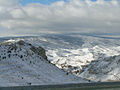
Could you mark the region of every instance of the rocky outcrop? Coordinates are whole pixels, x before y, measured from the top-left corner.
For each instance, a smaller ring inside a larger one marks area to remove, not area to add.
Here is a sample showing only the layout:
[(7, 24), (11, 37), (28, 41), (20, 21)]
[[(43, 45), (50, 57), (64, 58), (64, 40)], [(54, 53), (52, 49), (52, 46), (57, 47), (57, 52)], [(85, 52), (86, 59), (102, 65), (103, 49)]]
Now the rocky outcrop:
[[(40, 46), (38, 47), (36, 47), (31, 44), (24, 42), (26, 41), (21, 40), (19, 41), (14, 41), (16, 42), (12, 41), (14, 42), (9, 42), (9, 41), (1, 43), (0, 46), (1, 47), (7, 48), (6, 49), (8, 54), (9, 54), (13, 51), (16, 52), (22, 51), (20, 50), (24, 49), (22, 48), (29, 47), (29, 51), (26, 50), (25, 52), (27, 55), (31, 55), (31, 52), (38, 55), (47, 60), (47, 58), (46, 54), (45, 49)], [(4, 53), (5, 53), (5, 52), (4, 51)], [(18, 53), (18, 54), (19, 54), (20, 53)], [(9, 56), (10, 56), (11, 55), (9, 55)]]
[(30, 49), (35, 53), (41, 56), (45, 59), (47, 59), (46, 52), (45, 54), (45, 49), (44, 49), (41, 47), (40, 46), (38, 47), (31, 46), (31, 48)]

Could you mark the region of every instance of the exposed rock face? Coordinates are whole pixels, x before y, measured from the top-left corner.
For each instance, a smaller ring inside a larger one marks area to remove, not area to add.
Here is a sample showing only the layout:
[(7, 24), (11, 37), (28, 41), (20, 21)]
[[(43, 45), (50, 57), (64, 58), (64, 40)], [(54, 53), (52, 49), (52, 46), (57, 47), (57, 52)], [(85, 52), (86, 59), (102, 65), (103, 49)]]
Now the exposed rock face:
[(22, 40), (15, 42), (11, 42), (7, 41), (9, 42), (4, 42), (0, 44), (0, 47), (4, 46), (2, 47), (6, 46), (4, 47), (8, 48), (7, 51), (8, 49), (7, 53), (11, 53), (12, 51), (12, 50), (16, 52), (19, 48), (21, 51), (22, 47), (29, 47), (31, 51), (31, 52), (30, 51), (26, 51), (27, 55), (32, 55), (29, 53), (33, 52), (34, 53), (40, 56), (42, 56), (42, 58), (47, 59), (46, 53), (44, 48), (40, 47), (42, 46), (36, 47), (30, 44), (25, 42)]
[(21, 40), (16, 43), (20, 45), (25, 45), (25, 42), (22, 40)]
[(36, 53), (41, 56), (45, 59), (47, 59), (47, 57), (45, 53), (45, 49), (44, 49), (41, 47), (40, 46), (38, 47), (31, 46), (30, 50), (31, 49), (34, 53)]

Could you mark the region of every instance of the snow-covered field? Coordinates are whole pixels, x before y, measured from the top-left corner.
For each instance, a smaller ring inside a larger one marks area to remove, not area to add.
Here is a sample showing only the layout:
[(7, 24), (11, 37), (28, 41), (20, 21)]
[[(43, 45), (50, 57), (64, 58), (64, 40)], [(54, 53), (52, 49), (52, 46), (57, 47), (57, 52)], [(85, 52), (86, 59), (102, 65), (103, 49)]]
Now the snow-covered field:
[[(5, 75), (1, 69), (0, 69), (0, 73), (4, 74), (0, 75), (0, 81), (9, 83), (12, 82), (16, 82), (20, 85), (26, 84), (27, 83), (32, 82), (32, 84), (48, 84), (59, 83), (86, 82), (80, 78), (84, 78), (93, 81), (119, 81), (120, 73), (119, 74), (120, 69), (119, 65), (120, 53), (120, 39), (98, 37), (96, 36), (91, 36), (71, 34), (69, 36), (68, 34), (64, 35), (58, 34), (60, 35), (55, 35), (48, 34), (50, 35), (45, 35), (28, 37), (24, 37), (8, 38), (12, 41), (13, 40), (17, 41), (22, 40), (26, 42), (31, 44), (36, 47), (41, 46), (46, 50), (46, 53), (48, 61), (40, 60), (39, 59), (39, 57), (35, 56), (30, 56), (26, 58), (27, 61), (22, 62), (18, 57), (14, 56), (10, 59), (6, 58), (7, 63), (4, 64), (5, 60), (0, 62), (1, 62), (0, 68), (1, 68), (3, 67), (3, 71), (5, 68)], [(9, 69), (8, 61), (12, 66), (21, 66), (21, 68), (19, 69), (15, 68), (11, 69)], [(33, 64), (29, 64), (29, 59), (30, 60), (35, 63)], [(20, 76), (24, 76), (24, 80), (20, 79), (22, 77)], [(15, 63), (11, 64), (12, 59)], [(48, 63), (49, 60), (53, 64)], [(17, 73), (14, 71), (18, 71)], [(22, 67), (21, 65), (23, 62)], [(11, 75), (8, 77), (6, 76)], [(73, 76), (76, 75), (77, 77)], [(38, 61), (38, 59), (39, 60), (39, 64)], [(25, 81), (24, 82), (24, 83), (21, 82)], [(37, 63), (34, 62), (36, 61)], [(23, 73), (24, 70), (25, 72)]]

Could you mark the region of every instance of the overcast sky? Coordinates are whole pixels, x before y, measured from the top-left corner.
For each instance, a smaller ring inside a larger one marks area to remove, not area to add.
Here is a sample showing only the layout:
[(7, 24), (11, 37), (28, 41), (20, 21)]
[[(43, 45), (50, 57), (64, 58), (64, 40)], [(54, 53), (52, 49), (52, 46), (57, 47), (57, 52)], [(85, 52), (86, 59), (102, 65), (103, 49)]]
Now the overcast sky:
[(47, 0), (37, 0), (0, 0), (0, 36), (15, 35), (30, 35), (42, 33), (59, 33), (63, 32), (67, 33), (74, 32), (83, 32), (90, 33), (88, 32), (112, 33), (120, 33), (120, 0), (94, 0)]

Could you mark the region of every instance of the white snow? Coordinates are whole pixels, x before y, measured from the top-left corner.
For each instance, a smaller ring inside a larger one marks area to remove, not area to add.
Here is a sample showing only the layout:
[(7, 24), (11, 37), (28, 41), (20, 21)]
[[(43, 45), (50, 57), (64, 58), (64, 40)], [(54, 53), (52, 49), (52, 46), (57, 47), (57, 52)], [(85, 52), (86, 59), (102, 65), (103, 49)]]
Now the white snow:
[[(67, 75), (66, 72), (65, 72), (61, 70), (55, 66), (51, 64), (46, 60), (42, 58), (42, 57), (35, 53), (30, 49), (32, 46), (26, 43), (23, 45), (15, 44), (18, 42), (11, 42), (11, 40), (9, 41), (1, 44), (0, 47), (0, 86), (14, 86), (31, 85), (38, 85), (55, 84), (72, 83), (80, 83), (80, 82), (84, 83), (88, 81), (82, 79), (82, 78), (77, 77), (71, 74)], [(15, 46), (17, 47), (15, 51)], [(22, 58), (21, 56), (22, 54)]]
[[(91, 36), (77, 35), (42, 35), (44, 36), (32, 37), (14, 38), (15, 41), (23, 40), (26, 42), (31, 43), (35, 46), (41, 46), (46, 49), (46, 53), (49, 61), (53, 64), (51, 68), (46, 68), (45, 70), (51, 71), (52, 67), (58, 66), (57, 67), (58, 71), (53, 71), (56, 74), (52, 77), (58, 76), (61, 75), (60, 77), (63, 77), (64, 80), (67, 77), (68, 77), (70, 79), (70, 80), (69, 80), (65, 82), (70, 82), (71, 79), (67, 76), (65, 72), (65, 76), (62, 75), (64, 74), (60, 74), (61, 72), (64, 72), (58, 69), (59, 68), (63, 70), (71, 73), (77, 76), (78, 77), (80, 77), (88, 79), (92, 81), (116, 81), (120, 80), (117, 78), (120, 77), (119, 68), (119, 64), (116, 64), (117, 61), (119, 61), (120, 49), (120, 40), (118, 39), (114, 39), (95, 37)], [(50, 81), (51, 76), (49, 79), (47, 80), (51, 82), (46, 83), (48, 84), (53, 83), (63, 83), (63, 81), (54, 79), (54, 80), (55, 81)], [(89, 69), (90, 71), (92, 66), (95, 68), (92, 70), (96, 71), (95, 72), (89, 73)], [(31, 60), (31, 58), (27, 58), (27, 60)], [(34, 69), (37, 68), (36, 63)], [(107, 60), (109, 59), (112, 61), (104, 61)], [(73, 79), (73, 82), (78, 82), (79, 80), (78, 81), (74, 81)], [(29, 66), (33, 68), (34, 64), (32, 67), (31, 65)], [(56, 73), (57, 73), (59, 73), (57, 76)], [(43, 85), (45, 83), (43, 82), (42, 82)], [(34, 57), (38, 58), (35, 56), (34, 56)], [(45, 66), (42, 67), (45, 68)], [(98, 70), (94, 70), (95, 69), (97, 69)], [(50, 77), (51, 75), (51, 74), (49, 75)], [(45, 77), (49, 77), (47, 76), (45, 76)], [(5, 80), (2, 81), (5, 82)], [(40, 84), (41, 82), (39, 80)], [(110, 69), (112, 68), (113, 70)], [(74, 77), (76, 76), (71, 76)], [(27, 61), (26, 63), (28, 63)], [(43, 75), (44, 77), (44, 73)], [(34, 81), (33, 79), (32, 81)], [(37, 81), (36, 79), (35, 81)], [(113, 58), (114, 57), (116, 58)], [(52, 79), (53, 80), (53, 78)]]
[(80, 76), (93, 81), (102, 81), (100, 82), (107, 81), (120, 81), (120, 55), (118, 56), (108, 57), (101, 60), (98, 60), (93, 63), (90, 64), (89, 67), (86, 68), (85, 71), (80, 74)]
[[(46, 37), (44, 37), (44, 36), (41, 38), (45, 38), (46, 41), (42, 40), (43, 39), (39, 40), (40, 37), (29, 39), (31, 38), (24, 39), (27, 40), (29, 42), (33, 43), (37, 45), (40, 45), (46, 48), (47, 51), (46, 51), (48, 59), (49, 60), (59, 68), (64, 70), (68, 72), (71, 72), (77, 76), (81, 77), (95, 81), (106, 81), (109, 79), (104, 79), (105, 78), (113, 78), (110, 80), (116, 80), (113, 75), (97, 75), (99, 76), (93, 75), (95, 77), (92, 77), (92, 75), (89, 75), (89, 79), (80, 73), (85, 71), (84, 70), (90, 65), (92, 61), (104, 60), (97, 66), (107, 64), (104, 61), (105, 58), (110, 58), (108, 57), (120, 55), (120, 40), (118, 39), (110, 39), (95, 37), (91, 36), (75, 35), (71, 35), (67, 36), (67, 34), (64, 39), (64, 35), (60, 36), (54, 35)], [(103, 80), (98, 80), (98, 76), (102, 77), (103, 79)], [(108, 68), (104, 68), (105, 71), (109, 71), (109, 69)], [(85, 73), (86, 76), (89, 73)], [(120, 74), (116, 74), (119, 76)], [(117, 68), (116, 66), (115, 68)]]

